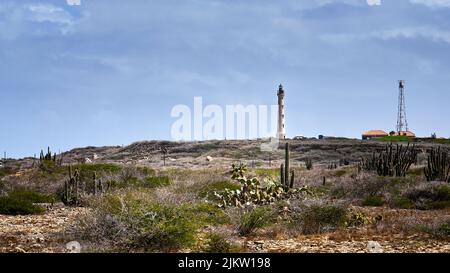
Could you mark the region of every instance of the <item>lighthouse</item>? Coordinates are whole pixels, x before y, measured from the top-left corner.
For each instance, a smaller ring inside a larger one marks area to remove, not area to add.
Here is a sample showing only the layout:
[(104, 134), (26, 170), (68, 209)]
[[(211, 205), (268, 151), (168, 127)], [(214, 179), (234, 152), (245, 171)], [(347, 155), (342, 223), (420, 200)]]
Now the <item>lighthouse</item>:
[(278, 130), (277, 135), (280, 140), (281, 140), (286, 138), (285, 121), (285, 103), (284, 99), (285, 97), (285, 93), (283, 89), (283, 87), (280, 83), (277, 95), (278, 97)]

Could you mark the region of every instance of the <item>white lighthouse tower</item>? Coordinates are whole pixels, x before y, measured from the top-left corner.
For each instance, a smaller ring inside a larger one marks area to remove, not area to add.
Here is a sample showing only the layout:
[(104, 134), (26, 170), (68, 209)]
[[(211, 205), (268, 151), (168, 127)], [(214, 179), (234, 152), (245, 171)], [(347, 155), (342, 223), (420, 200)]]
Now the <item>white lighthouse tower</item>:
[(277, 95), (278, 97), (278, 131), (277, 135), (280, 140), (284, 139), (286, 138), (285, 119), (285, 100), (284, 102), (285, 93), (283, 89), (283, 87), (280, 83), (279, 88)]

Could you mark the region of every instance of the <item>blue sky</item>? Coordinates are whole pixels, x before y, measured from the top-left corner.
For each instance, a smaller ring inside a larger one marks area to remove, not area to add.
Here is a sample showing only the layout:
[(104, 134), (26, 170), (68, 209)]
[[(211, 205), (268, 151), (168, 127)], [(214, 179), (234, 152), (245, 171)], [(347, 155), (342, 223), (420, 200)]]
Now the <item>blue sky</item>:
[(180, 0), (81, 0), (81, 5), (68, 5), (65, 0), (1, 0), (0, 5), (0, 149), (15, 157), (31, 156), (49, 145), (56, 151), (85, 146), (125, 145), (138, 140), (171, 139), (170, 130), (175, 119), (169, 115), (173, 106), (179, 104), (193, 105), (193, 96), (202, 96), (205, 104), (275, 104), (277, 85), (282, 82), (286, 91), (287, 136), (303, 135), (307, 136), (328, 135), (360, 137), (361, 133), (370, 129), (393, 130), (396, 124), (397, 80), (406, 79), (408, 121), (411, 129), (421, 136), (428, 136), (435, 131), (439, 136), (450, 137), (450, 106), (450, 0), (383, 0), (380, 5), (368, 5), (366, 0)]

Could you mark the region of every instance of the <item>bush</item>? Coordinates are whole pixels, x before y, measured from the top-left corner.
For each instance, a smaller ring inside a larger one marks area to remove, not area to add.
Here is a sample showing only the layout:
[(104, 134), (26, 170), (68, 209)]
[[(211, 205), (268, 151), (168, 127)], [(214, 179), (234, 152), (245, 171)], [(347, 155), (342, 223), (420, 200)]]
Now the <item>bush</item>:
[(425, 187), (417, 188), (412, 190), (406, 194), (406, 198), (410, 200), (414, 204), (414, 208), (426, 210), (438, 209), (442, 209), (450, 207), (450, 186), (441, 184), (432, 184)]
[(11, 198), (26, 201), (33, 203), (51, 203), (55, 202), (55, 198), (51, 196), (36, 192), (32, 191), (24, 190), (17, 190), (12, 192), (11, 192), (7, 195)]
[(385, 201), (383, 197), (381, 196), (370, 196), (366, 197), (362, 204), (363, 206), (378, 207), (383, 206), (385, 203)]
[(409, 199), (407, 197), (401, 196), (402, 197), (398, 197), (393, 200), (393, 207), (395, 207), (403, 209), (413, 209), (415, 208), (415, 204)]
[(426, 227), (425, 226), (424, 231), (428, 233), (434, 237), (441, 240), (449, 240), (450, 238), (450, 220), (447, 220), (447, 221), (436, 226)]
[(214, 197), (214, 192), (222, 192), (226, 190), (226, 189), (231, 190), (237, 190), (241, 188), (238, 184), (233, 182), (224, 180), (224, 181), (213, 182), (200, 185), (195, 185), (195, 190), (200, 198), (206, 198), (210, 200), (214, 200), (219, 201)]
[(197, 205), (192, 208), (192, 213), (197, 216), (196, 217), (198, 221), (200, 221), (205, 224), (220, 225), (225, 224), (229, 224), (230, 220), (229, 216), (225, 213), (223, 209), (221, 209), (215, 205), (210, 203), (203, 202), (203, 203)]
[(247, 208), (237, 209), (237, 214), (233, 220), (235, 224), (237, 230), (241, 236), (246, 236), (251, 234), (257, 230), (257, 229), (262, 228), (268, 225), (274, 217), (274, 214), (272, 209), (266, 206), (265, 207)]
[(207, 238), (207, 242), (208, 241), (206, 245), (203, 249), (203, 252), (208, 253), (234, 253), (239, 252), (240, 248), (239, 247), (228, 242), (222, 235), (213, 233), (214, 234), (210, 234)]
[(120, 194), (108, 195), (101, 199), (94, 202), (92, 213), (79, 221), (78, 228), (78, 232), (81, 237), (98, 245), (105, 245), (105, 249), (114, 249), (151, 252), (166, 251), (173, 251), (178, 250), (184, 247), (193, 245), (197, 228), (199, 228), (201, 223), (199, 222), (189, 206), (177, 206), (170, 204), (162, 204), (155, 202), (149, 193), (130, 192), (125, 194)]
[(0, 214), (7, 215), (21, 215), (40, 214), (46, 211), (42, 208), (38, 206), (33, 205), (31, 202), (26, 200), (13, 198), (11, 197), (0, 197)]
[(330, 231), (335, 230), (346, 225), (348, 218), (348, 212), (347, 208), (342, 206), (328, 205), (313, 205), (302, 209), (298, 212), (293, 214), (291, 224), (294, 229), (299, 230), (303, 234), (314, 234), (326, 232)]
[(148, 177), (145, 179), (144, 186), (147, 187), (151, 188), (162, 187), (167, 186), (171, 184), (171, 180), (170, 178), (166, 176), (161, 176), (163, 177)]

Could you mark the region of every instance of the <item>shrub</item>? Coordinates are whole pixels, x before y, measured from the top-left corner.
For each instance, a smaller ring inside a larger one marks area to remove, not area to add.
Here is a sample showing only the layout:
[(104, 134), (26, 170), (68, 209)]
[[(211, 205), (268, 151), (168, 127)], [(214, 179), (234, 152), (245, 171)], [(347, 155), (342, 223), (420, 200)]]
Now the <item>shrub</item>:
[(141, 250), (149, 252), (166, 251), (174, 251), (186, 246), (191, 246), (195, 241), (196, 230), (201, 224), (193, 213), (189, 206), (177, 206), (170, 204), (162, 204), (155, 202), (149, 193), (130, 192), (125, 194), (119, 194), (109, 195), (94, 202), (92, 213), (79, 221), (78, 228), (78, 232), (82, 238), (93, 242), (97, 245), (105, 245), (109, 248), (137, 250)]
[(427, 210), (428, 209), (442, 209), (450, 207), (450, 186), (443, 184), (431, 184), (424, 187), (414, 189), (410, 191), (406, 194), (406, 198), (408, 198), (414, 204), (415, 208)]
[(428, 233), (434, 237), (441, 240), (449, 240), (450, 238), (450, 220), (448, 220), (443, 223), (433, 226), (429, 226), (424, 228), (424, 231)]
[(219, 225), (226, 224), (230, 223), (230, 219), (228, 215), (224, 212), (224, 210), (211, 203), (204, 202), (197, 205), (192, 208), (192, 213), (197, 216), (196, 217), (198, 220), (205, 224)]
[[(347, 217), (346, 224), (347, 227), (358, 227), (367, 225), (372, 223), (375, 219), (365, 214), (364, 212), (355, 210), (356, 209), (350, 209)], [(378, 218), (380, 217), (379, 215)]]
[(11, 197), (0, 197), (0, 214), (7, 215), (21, 215), (40, 214), (46, 211), (42, 208), (38, 206), (33, 205), (31, 202), (26, 200), (13, 198)]
[(11, 192), (7, 195), (11, 198), (19, 200), (27, 201), (33, 203), (50, 203), (55, 202), (55, 198), (51, 196), (36, 192), (27, 190), (17, 190), (12, 192)]
[(99, 174), (102, 173), (119, 173), (122, 169), (122, 167), (118, 165), (114, 164), (78, 164), (72, 167), (75, 169), (80, 171), (80, 173), (85, 173), (90, 177), (92, 177), (93, 173), (95, 172)]
[(246, 236), (251, 234), (257, 230), (257, 229), (262, 228), (268, 225), (274, 217), (274, 214), (272, 209), (266, 206), (264, 207), (251, 207), (241, 209), (237, 209), (237, 214), (234, 218), (232, 217), (234, 223), (238, 232), (242, 236)]
[(144, 186), (152, 188), (161, 187), (167, 186), (171, 184), (171, 179), (167, 176), (164, 176), (160, 177), (148, 177), (145, 179)]
[(239, 252), (240, 248), (237, 246), (232, 244), (226, 240), (223, 235), (212, 233), (207, 238), (207, 243), (205, 247), (203, 248), (203, 252), (208, 253), (234, 253)]
[(217, 200), (214, 195), (214, 192), (222, 192), (226, 190), (226, 189), (231, 190), (236, 190), (241, 189), (239, 185), (233, 182), (224, 180), (224, 181), (213, 182), (200, 185), (196, 185), (197, 189), (196, 190), (198, 194), (199, 197), (203, 198), (207, 198), (211, 200)]
[(292, 216), (291, 227), (299, 231), (304, 234), (314, 234), (326, 232), (330, 231), (335, 230), (346, 225), (347, 221), (348, 212), (346, 207), (333, 205), (312, 205), (304, 208), (299, 211)]
[(415, 208), (415, 204), (409, 199), (407, 197), (402, 196), (395, 198), (393, 201), (393, 207), (395, 207), (403, 209), (413, 209)]
[(384, 205), (385, 203), (385, 201), (383, 197), (381, 196), (370, 196), (366, 197), (362, 204), (364, 206), (379, 207)]

